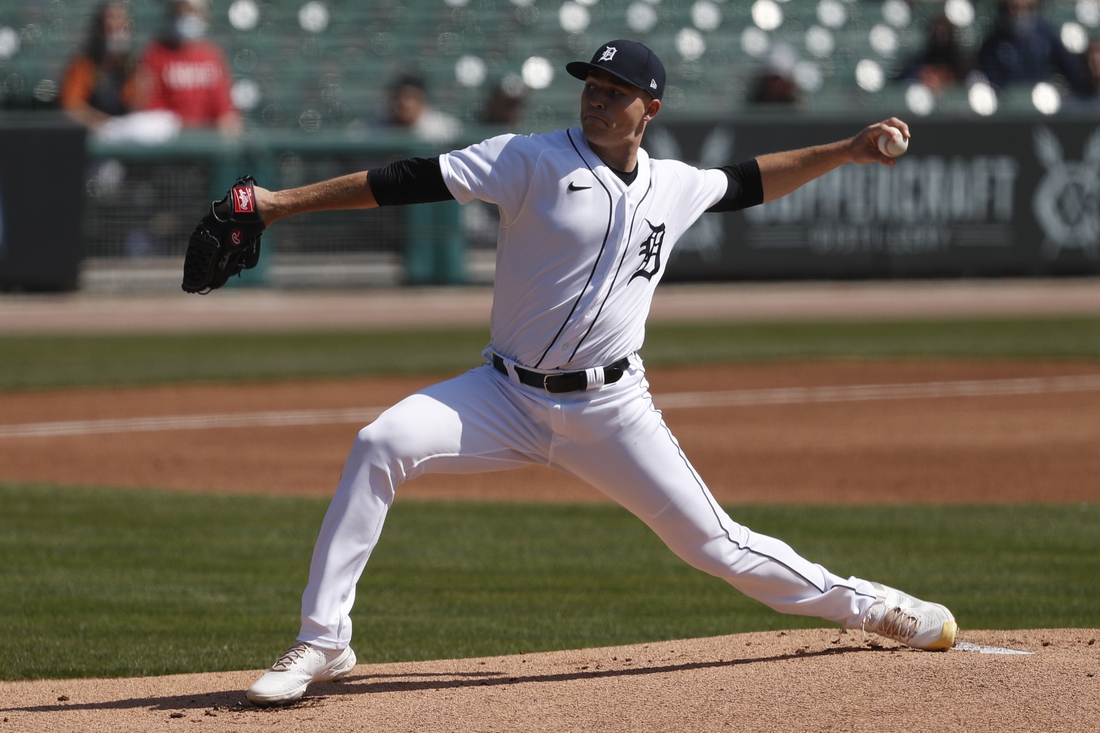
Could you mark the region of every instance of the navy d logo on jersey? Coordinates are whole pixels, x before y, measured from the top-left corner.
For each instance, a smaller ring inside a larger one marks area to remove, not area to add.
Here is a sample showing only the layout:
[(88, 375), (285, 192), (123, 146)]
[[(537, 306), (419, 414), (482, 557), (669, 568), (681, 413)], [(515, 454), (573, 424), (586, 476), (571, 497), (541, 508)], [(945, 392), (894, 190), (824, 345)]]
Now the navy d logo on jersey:
[(631, 276), (630, 281), (639, 276), (649, 280), (660, 271), (661, 263), (661, 252), (666, 228), (664, 223), (654, 227), (648, 220), (644, 220), (651, 230), (650, 236), (641, 244), (640, 252), (644, 259), (642, 267)]

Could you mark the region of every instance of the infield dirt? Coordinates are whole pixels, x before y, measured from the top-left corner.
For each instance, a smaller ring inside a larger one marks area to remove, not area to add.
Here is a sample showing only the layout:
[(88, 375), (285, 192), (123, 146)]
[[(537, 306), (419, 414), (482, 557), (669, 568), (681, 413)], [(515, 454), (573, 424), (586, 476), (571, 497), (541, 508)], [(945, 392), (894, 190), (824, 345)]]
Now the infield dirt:
[(964, 631), (963, 640), (992, 649), (1030, 652), (1015, 654), (958, 651), (931, 653), (863, 642), (858, 632), (811, 629), (491, 658), (358, 666), (344, 681), (314, 685), (305, 699), (291, 708), (258, 709), (248, 704), (242, 693), (256, 676), (255, 671), (113, 680), (77, 680), (0, 683), (0, 731), (73, 733), (91, 731), (293, 731), (483, 732), (788, 731), (818, 731), (1093, 732), (1100, 712), (1098, 630)]
[[(708, 407), (665, 409), (665, 417), (687, 454), (720, 501), (731, 503), (860, 503), (1096, 501), (1100, 463), (1100, 390), (1075, 392)], [(346, 422), (322, 425), (178, 430), (0, 439), (0, 480), (52, 482), (80, 486), (155, 487), (194, 491), (331, 495), (359, 424)], [(384, 407), (432, 381), (431, 377), (371, 377), (341, 380), (0, 393), (0, 412), (6, 425), (225, 413), (275, 411)], [(977, 382), (1100, 374), (1100, 366), (1089, 363), (899, 361), (710, 366), (703, 368), (660, 368), (649, 371), (657, 405), (668, 394), (810, 387)], [(454, 476), (424, 476), (401, 487), (398, 497), (580, 502), (604, 500), (588, 486), (541, 466), (511, 472)]]

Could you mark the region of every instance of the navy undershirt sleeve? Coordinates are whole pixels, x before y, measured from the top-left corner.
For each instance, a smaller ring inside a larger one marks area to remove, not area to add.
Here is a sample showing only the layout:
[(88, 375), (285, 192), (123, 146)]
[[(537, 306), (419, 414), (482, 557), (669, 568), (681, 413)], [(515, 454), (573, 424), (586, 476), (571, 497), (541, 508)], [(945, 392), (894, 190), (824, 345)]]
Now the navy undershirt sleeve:
[(397, 161), (386, 166), (368, 170), (368, 182), (375, 199), (379, 206), (387, 206), (426, 203), (450, 200), (455, 199), (443, 180), (438, 157), (428, 158), (414, 158)]
[(754, 158), (729, 166), (720, 167), (716, 169), (725, 173), (728, 179), (727, 191), (721, 200), (706, 211), (710, 212), (720, 212), (735, 211), (758, 205), (764, 202), (761, 174), (758, 163)]

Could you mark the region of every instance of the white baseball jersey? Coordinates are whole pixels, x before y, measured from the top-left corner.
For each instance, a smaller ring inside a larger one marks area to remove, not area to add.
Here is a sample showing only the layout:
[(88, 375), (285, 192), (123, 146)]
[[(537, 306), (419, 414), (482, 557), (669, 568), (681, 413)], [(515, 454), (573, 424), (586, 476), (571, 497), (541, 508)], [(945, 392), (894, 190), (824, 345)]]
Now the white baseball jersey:
[(692, 224), (727, 192), (728, 178), (719, 170), (701, 170), (677, 161), (654, 160), (642, 148), (638, 151), (636, 179), (628, 186), (592, 151), (578, 127), (537, 136), (503, 135), (439, 157), (441, 173), (449, 190), (462, 205), (478, 198), (499, 206), (501, 221), (497, 247), (495, 292), (491, 318), (491, 350), (528, 368), (540, 370), (577, 370), (609, 364), (641, 348), (652, 297), (675, 243)]

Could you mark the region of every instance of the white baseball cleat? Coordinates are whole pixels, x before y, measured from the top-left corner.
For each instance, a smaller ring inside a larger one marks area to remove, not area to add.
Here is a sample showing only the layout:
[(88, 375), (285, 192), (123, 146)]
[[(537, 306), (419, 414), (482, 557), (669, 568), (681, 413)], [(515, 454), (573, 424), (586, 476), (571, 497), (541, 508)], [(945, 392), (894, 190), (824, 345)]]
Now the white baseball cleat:
[(865, 614), (862, 626), (863, 630), (881, 635), (917, 649), (932, 651), (948, 650), (953, 646), (958, 628), (955, 619), (949, 610), (942, 605), (923, 601), (893, 588), (877, 583), (872, 583), (877, 592), (877, 598)]
[(356, 656), (350, 647), (340, 650), (328, 650), (313, 646), (305, 642), (297, 642), (288, 649), (265, 674), (247, 690), (246, 696), (254, 705), (263, 706), (286, 704), (299, 700), (304, 694), (309, 684), (313, 682), (328, 681), (342, 677), (352, 670), (356, 664)]

